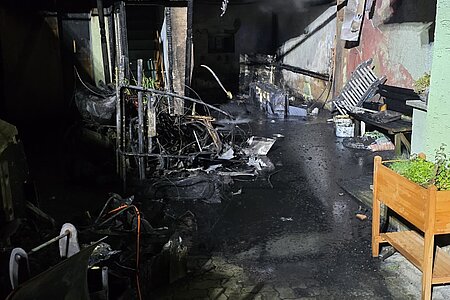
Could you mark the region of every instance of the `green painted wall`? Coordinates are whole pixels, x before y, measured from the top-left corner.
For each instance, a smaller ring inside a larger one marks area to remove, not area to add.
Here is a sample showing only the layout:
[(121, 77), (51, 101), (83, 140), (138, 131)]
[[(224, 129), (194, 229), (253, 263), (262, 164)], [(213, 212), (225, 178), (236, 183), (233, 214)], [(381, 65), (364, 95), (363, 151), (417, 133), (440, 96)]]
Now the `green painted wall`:
[(412, 129), (411, 152), (413, 154), (417, 154), (425, 151), (426, 133), (426, 129), (425, 125), (426, 125), (427, 112), (419, 109), (413, 109), (413, 125)]
[[(91, 34), (92, 52), (92, 60), (94, 72), (94, 78), (96, 85), (100, 80), (105, 82), (102, 51), (100, 31), (99, 21), (99, 17), (96, 15), (91, 15), (90, 30)], [(108, 52), (110, 48), (109, 42), (110, 40), (109, 36), (110, 32), (109, 27), (109, 23), (107, 22), (105, 16), (105, 28), (108, 48)], [(112, 76), (111, 73), (111, 64), (110, 67), (110, 76)], [(109, 77), (113, 80), (115, 77)]]
[(439, 148), (442, 143), (447, 144), (447, 153), (450, 154), (450, 1), (446, 0), (437, 0), (437, 7), (435, 38), (431, 77), (430, 93), (428, 101), (428, 109), (426, 121), (426, 133), (425, 152), (429, 158), (434, 158), (435, 149)]

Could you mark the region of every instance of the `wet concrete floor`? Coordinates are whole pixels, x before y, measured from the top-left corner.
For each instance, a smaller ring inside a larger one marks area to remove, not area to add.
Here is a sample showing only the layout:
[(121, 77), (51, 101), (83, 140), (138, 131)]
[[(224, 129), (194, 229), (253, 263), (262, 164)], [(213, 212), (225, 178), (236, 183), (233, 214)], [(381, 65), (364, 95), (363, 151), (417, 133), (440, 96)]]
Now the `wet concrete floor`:
[(241, 195), (234, 196), (221, 217), (210, 233), (213, 252), (197, 259), (201, 271), (193, 273), (184, 280), (158, 292), (154, 297), (164, 299), (358, 299), (388, 299), (414, 296), (397, 292), (393, 295), (388, 286), (385, 275), (380, 273), (380, 261), (371, 257), (371, 220), (361, 221), (354, 216), (359, 211), (367, 210), (340, 188), (337, 183), (341, 179), (357, 178), (371, 173), (374, 154), (364, 151), (344, 148), (340, 139), (335, 137), (332, 125), (326, 123), (326, 115), (312, 120), (261, 119), (252, 124), (253, 134), (268, 137), (278, 133), (286, 137), (278, 139), (268, 156), (276, 167), (269, 177), (255, 182), (244, 182)]
[[(332, 125), (325, 122), (329, 115), (325, 114), (309, 120), (293, 119), (272, 119), (261, 118), (251, 123), (251, 131), (255, 135), (270, 137), (274, 134), (281, 134), (286, 137), (278, 139), (268, 156), (276, 168), (254, 182), (236, 182), (235, 191), (242, 187), (242, 194), (235, 196), (221, 204), (214, 204), (215, 210), (198, 215), (199, 223), (205, 226), (199, 230), (206, 245), (193, 250), (189, 258), (190, 272), (187, 277), (168, 286), (156, 290), (149, 299), (420, 299), (421, 273), (400, 255), (396, 254), (382, 263), (377, 259), (371, 257), (371, 211), (339, 188), (338, 181), (371, 175), (374, 154), (360, 150), (354, 150), (343, 147), (341, 139), (335, 137)], [(108, 191), (115, 191), (108, 186), (94, 182), (91, 186), (76, 186), (72, 189), (65, 188), (63, 176), (49, 180), (52, 184), (40, 189), (42, 207), (60, 222), (66, 222), (79, 207), (80, 212), (97, 209), (103, 202)], [(450, 299), (449, 287), (434, 287), (433, 299)], [(58, 168), (39, 167), (34, 169), (46, 174), (57, 174)], [(358, 212), (366, 212), (369, 220), (361, 221), (354, 216)], [(30, 160), (30, 166), (44, 164), (40, 151), (36, 161)], [(380, 152), (385, 159), (393, 156), (392, 152)], [(189, 209), (190, 201), (183, 209)]]

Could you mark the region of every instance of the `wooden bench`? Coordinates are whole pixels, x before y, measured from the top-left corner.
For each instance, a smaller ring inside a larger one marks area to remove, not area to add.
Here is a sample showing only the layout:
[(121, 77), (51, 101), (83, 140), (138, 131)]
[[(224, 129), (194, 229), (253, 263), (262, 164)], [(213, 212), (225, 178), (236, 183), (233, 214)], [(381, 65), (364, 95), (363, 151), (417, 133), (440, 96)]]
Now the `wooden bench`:
[(394, 121), (387, 123), (379, 123), (370, 118), (369, 115), (371, 113), (360, 113), (348, 112), (349, 116), (355, 120), (355, 136), (359, 136), (361, 133), (361, 121), (379, 130), (380, 131), (388, 134), (394, 136), (394, 140), (395, 150), (396, 155), (401, 155), (401, 148), (403, 144), (409, 153), (411, 152), (411, 142), (407, 139), (406, 134), (410, 134), (412, 131), (412, 122), (403, 120), (402, 119)]

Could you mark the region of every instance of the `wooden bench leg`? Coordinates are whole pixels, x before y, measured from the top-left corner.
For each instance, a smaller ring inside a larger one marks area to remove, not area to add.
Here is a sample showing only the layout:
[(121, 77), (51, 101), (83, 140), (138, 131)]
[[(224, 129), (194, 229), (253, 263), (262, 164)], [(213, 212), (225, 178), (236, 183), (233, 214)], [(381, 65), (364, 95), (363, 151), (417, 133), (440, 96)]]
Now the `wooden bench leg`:
[(401, 154), (401, 150), (402, 144), (403, 144), (408, 152), (409, 154), (411, 151), (411, 145), (410, 143), (403, 133), (397, 133), (394, 135), (395, 153), (396, 155), (400, 156)]
[(355, 124), (355, 130), (354, 135), (355, 137), (359, 137), (361, 133), (361, 122), (359, 120), (355, 119), (354, 118)]
[(434, 234), (431, 232), (425, 232), (424, 243), (424, 256), (422, 268), (422, 300), (430, 300), (432, 295), (432, 280), (433, 272), (434, 250)]
[(407, 150), (409, 154), (410, 152), (411, 154), (411, 144), (403, 133), (398, 134), (400, 135), (400, 139), (403, 144)]
[(395, 154), (398, 156), (402, 155), (401, 154), (401, 133), (398, 133), (394, 135)]
[(380, 233), (380, 208), (381, 204), (379, 200), (374, 198), (373, 202), (372, 217), (372, 256), (374, 257), (378, 257), (379, 255), (380, 242), (381, 238)]
[(377, 173), (382, 161), (381, 157), (377, 156), (374, 160), (374, 169), (373, 192), (372, 215), (372, 257), (378, 257), (379, 253), (379, 247), (381, 239), (380, 232), (380, 212), (381, 202), (378, 198), (378, 182)]

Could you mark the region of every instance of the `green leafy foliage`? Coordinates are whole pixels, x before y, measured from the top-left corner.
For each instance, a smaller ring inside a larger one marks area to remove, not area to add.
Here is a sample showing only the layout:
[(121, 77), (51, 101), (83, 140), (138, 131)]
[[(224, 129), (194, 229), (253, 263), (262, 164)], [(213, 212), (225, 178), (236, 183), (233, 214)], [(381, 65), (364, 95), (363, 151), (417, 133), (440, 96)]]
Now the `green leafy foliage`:
[(450, 190), (450, 159), (446, 157), (445, 150), (445, 145), (442, 145), (436, 152), (436, 174), (435, 183), (436, 187), (440, 190)]
[(424, 186), (430, 185), (433, 181), (435, 173), (435, 164), (431, 162), (425, 160), (419, 157), (416, 157), (412, 159), (407, 161), (402, 161), (394, 163), (389, 167), (401, 175), (418, 184)]
[(431, 76), (427, 73), (426, 73), (414, 82), (414, 91), (418, 94), (423, 94), (430, 85)]
[(450, 190), (450, 160), (445, 153), (445, 145), (442, 145), (436, 152), (435, 163), (427, 161), (425, 159), (415, 156), (409, 160), (392, 162), (388, 167), (395, 171), (395, 172), (416, 183), (425, 187), (434, 184), (438, 190)]

